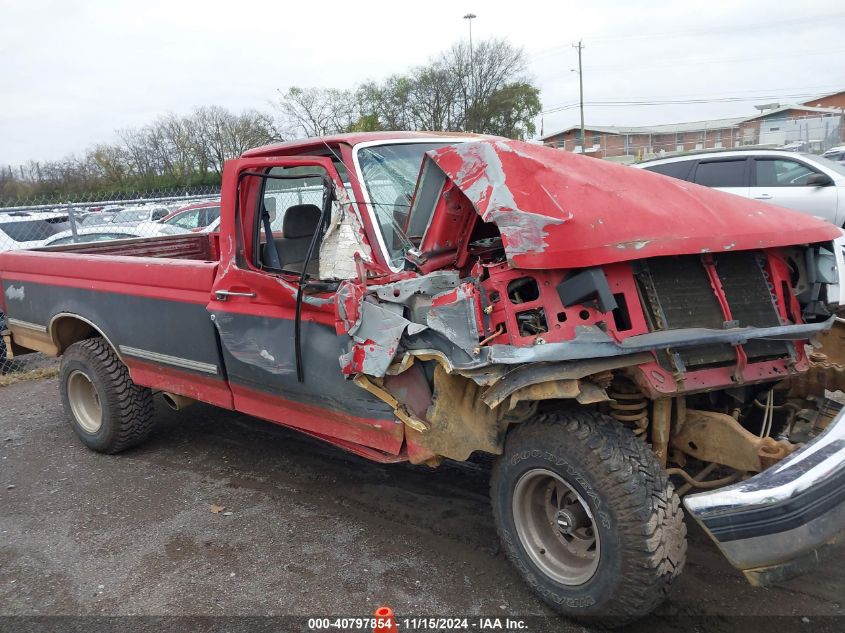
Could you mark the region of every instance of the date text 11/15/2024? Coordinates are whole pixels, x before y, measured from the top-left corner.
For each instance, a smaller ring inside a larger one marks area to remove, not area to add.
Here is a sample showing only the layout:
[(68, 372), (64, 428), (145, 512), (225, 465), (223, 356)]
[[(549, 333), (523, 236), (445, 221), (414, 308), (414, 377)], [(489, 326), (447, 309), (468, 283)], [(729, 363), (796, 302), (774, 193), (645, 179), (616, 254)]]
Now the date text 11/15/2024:
[(528, 624), (524, 618), (477, 616), (471, 618), (465, 617), (420, 617), (396, 618), (394, 625), (392, 618), (364, 617), (343, 617), (309, 618), (307, 625), (310, 631), (369, 631), (389, 633), (396, 630), (396, 625), (402, 630), (410, 631), (414, 630), (425, 631), (471, 630), (485, 631), (500, 630), (522, 631), (530, 633)]

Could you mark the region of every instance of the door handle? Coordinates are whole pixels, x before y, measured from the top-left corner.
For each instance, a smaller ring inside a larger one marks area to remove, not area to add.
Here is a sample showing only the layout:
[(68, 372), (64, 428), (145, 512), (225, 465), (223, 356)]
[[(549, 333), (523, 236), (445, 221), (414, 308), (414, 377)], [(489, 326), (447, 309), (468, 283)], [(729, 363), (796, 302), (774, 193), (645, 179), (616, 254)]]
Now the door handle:
[(254, 298), (257, 294), (254, 292), (242, 292), (226, 290), (216, 290), (215, 293), (215, 298), (219, 301), (226, 301), (230, 297), (243, 297)]
[(761, 195), (757, 195), (753, 196), (753, 198), (758, 199), (763, 199), (763, 200), (767, 199), (771, 199), (773, 196), (770, 194), (759, 194)]

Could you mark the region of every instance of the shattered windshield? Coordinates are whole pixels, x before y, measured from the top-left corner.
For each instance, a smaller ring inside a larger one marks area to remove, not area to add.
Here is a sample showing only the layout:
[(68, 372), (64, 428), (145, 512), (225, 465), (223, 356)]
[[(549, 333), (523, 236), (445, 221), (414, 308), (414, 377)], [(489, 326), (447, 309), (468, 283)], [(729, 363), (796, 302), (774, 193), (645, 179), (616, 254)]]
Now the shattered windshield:
[(388, 257), (395, 266), (400, 264), (410, 243), (402, 230), (405, 225), (410, 208), (410, 204), (418, 177), (424, 153), (451, 144), (447, 142), (391, 144), (363, 148), (358, 151), (358, 159), (364, 182), (388, 252)]

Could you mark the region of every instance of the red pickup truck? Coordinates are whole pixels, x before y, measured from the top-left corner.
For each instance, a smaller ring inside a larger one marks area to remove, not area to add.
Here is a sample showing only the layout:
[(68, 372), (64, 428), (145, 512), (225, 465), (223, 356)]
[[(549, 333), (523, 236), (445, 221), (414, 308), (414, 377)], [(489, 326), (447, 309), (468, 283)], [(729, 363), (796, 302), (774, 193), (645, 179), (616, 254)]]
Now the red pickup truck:
[(144, 441), (153, 428), (153, 394), (160, 393), (176, 409), (198, 400), (292, 427), (375, 461), (438, 465), (443, 459), (466, 460), (475, 452), (497, 455), (491, 474), (492, 512), (506, 552), (535, 593), (560, 613), (618, 623), (646, 614), (662, 601), (685, 563), (686, 535), (679, 494), (705, 489), (684, 497), (686, 507), (752, 582), (765, 585), (802, 570), (836, 539), (845, 521), (845, 425), (819, 414), (815, 440), (802, 439), (773, 385), (808, 368), (807, 341), (833, 324), (828, 304), (838, 280), (830, 264), (838, 228), (802, 215), (658, 175), (523, 142), (467, 135), (374, 132), (309, 139), (255, 149), (225, 165), (219, 235), (191, 234), (0, 254), (1, 307), (8, 315), (7, 343), (15, 355), (35, 350), (63, 357), (59, 386), (70, 423), (82, 442), (96, 451), (115, 453)]

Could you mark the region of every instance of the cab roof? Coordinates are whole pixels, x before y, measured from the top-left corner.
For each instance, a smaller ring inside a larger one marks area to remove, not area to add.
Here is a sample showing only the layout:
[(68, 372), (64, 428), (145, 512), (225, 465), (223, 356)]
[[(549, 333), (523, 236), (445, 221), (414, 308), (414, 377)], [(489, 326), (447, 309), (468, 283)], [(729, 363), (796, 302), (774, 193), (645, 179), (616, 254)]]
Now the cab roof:
[(418, 131), (385, 131), (381, 132), (370, 132), (348, 133), (318, 137), (303, 138), (264, 146), (248, 150), (242, 154), (242, 158), (255, 157), (265, 157), (281, 155), (294, 155), (304, 153), (311, 149), (322, 148), (326, 145), (346, 144), (351, 146), (374, 141), (389, 141), (396, 140), (453, 137), (457, 139), (490, 138), (480, 135), (460, 132)]

